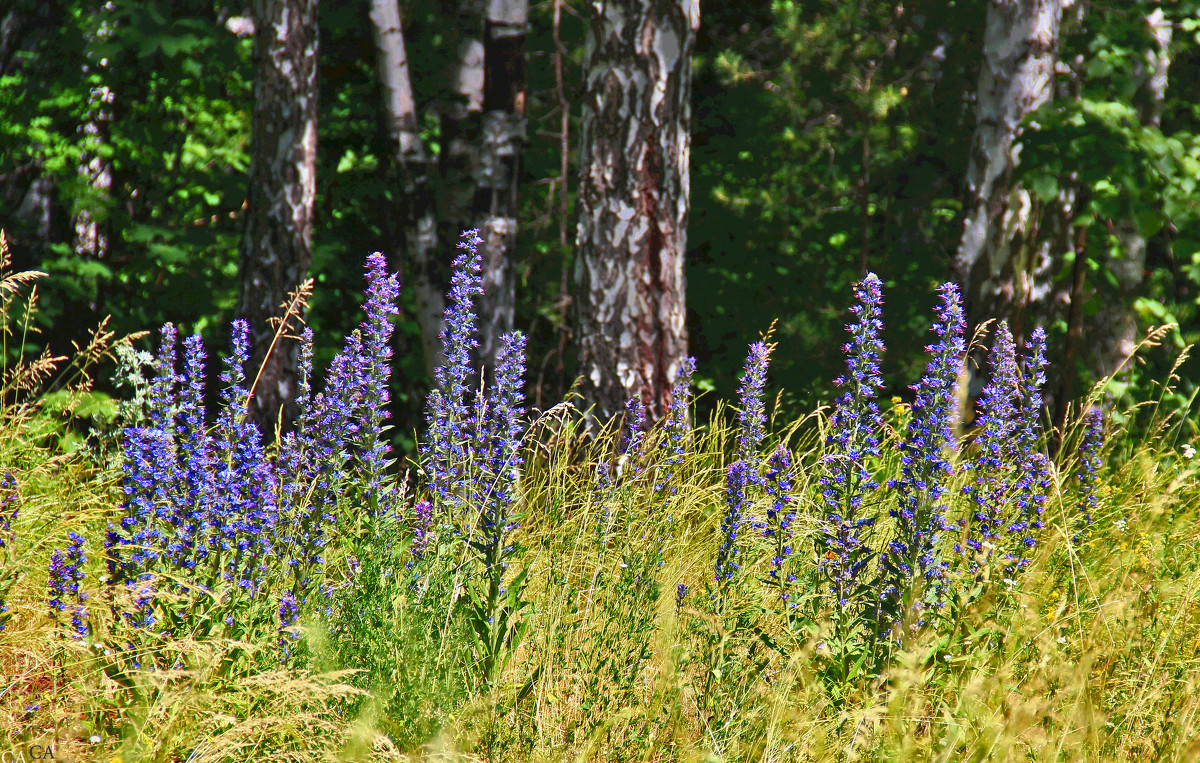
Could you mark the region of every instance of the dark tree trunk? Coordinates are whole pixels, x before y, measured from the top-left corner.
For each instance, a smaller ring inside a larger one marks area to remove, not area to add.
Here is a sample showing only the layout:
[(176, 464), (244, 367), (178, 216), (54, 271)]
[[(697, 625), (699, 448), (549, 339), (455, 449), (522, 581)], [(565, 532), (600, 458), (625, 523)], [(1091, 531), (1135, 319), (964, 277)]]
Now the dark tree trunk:
[(407, 256), (407, 286), (415, 296), (416, 318), (420, 329), (426, 369), (431, 379), (436, 367), (442, 363), (440, 334), (442, 330), (444, 303), (436, 249), (438, 241), (435, 210), (429, 186), (431, 160), (420, 136), (418, 116), (403, 34), (403, 24), (397, 0), (372, 0), (370, 16), (377, 52), (377, 61), (389, 138), (393, 149), (392, 163), (400, 182), (402, 193), (399, 227)]
[(1045, 298), (1039, 295), (1052, 270), (1052, 263), (1042, 262), (1033, 237), (1034, 205), (1026, 191), (1009, 183), (1017, 159), (1021, 120), (1052, 98), (1055, 58), (1063, 9), (1063, 0), (990, 0), (983, 42), (983, 63), (977, 90), (976, 112), (977, 124), (972, 142), (967, 178), (969, 199), (964, 231), (955, 261), (965, 297), (969, 323), (976, 325), (989, 318), (1007, 319), (1017, 333), (1038, 319), (1024, 314), (1024, 308)]
[(517, 230), (517, 210), (522, 156), (526, 138), (526, 40), (528, 21), (528, 0), (489, 0), (484, 27), (484, 61), (483, 116), (475, 186), (474, 212), (482, 240), (484, 293), (480, 306), (480, 363), (488, 369), (495, 369), (502, 335), (513, 329), (515, 302), (513, 259)]
[(670, 398), (671, 387), (687, 349), (684, 260), (689, 206), (689, 179), (691, 55), (700, 16), (697, 0), (593, 0), (586, 50), (576, 267), (576, 311), (580, 369), (585, 397), (600, 418), (616, 414), (628, 398), (640, 396), (652, 421), (663, 416)]
[(253, 345), (249, 375), (252, 380), (261, 368), (250, 413), (266, 432), (272, 432), (282, 408), (285, 420), (291, 417), (287, 408), (296, 394), (296, 359), (293, 344), (282, 342), (266, 357), (277, 330), (270, 318), (281, 317), (286, 296), (306, 279), (311, 259), (317, 139), (318, 87), (318, 41), (317, 18), (318, 0), (253, 0), (255, 79), (252, 121), (251, 162), (246, 223), (241, 246), (241, 267), (238, 314), (249, 321)]

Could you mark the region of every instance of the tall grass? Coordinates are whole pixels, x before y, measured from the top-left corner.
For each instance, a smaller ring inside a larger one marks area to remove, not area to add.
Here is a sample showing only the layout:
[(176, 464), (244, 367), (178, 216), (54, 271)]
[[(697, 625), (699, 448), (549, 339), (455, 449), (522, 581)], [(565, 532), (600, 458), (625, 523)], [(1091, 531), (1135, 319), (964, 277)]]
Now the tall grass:
[[(181, 562), (116, 575), (123, 556), (161, 547), (153, 534), (105, 548), (105, 535), (134, 509), (131, 464), (154, 428), (134, 412), (109, 428), (108, 450), (64, 452), (41, 407), (49, 374), (72, 359), (18, 360), (6, 368), (0, 446), (0, 513), (18, 516), (0, 531), (0, 590), (7, 608), (0, 644), (0, 751), (52, 745), (57, 759), (141, 761), (342, 760), (1195, 760), (1199, 755), (1200, 487), (1194, 400), (1179, 400), (1175, 378), (1118, 405), (1099, 387), (1067, 415), (1064, 429), (1011, 431), (1012, 451), (985, 426), (1007, 404), (1027, 403), (1038, 376), (1038, 358), (1015, 359), (1014, 381), (981, 407), (980, 431), (956, 434), (931, 382), (924, 403), (877, 400), (866, 382), (834, 406), (789, 422), (766, 407), (761, 386), (773, 348), (766, 338), (752, 348), (741, 399), (719, 404), (709, 422), (691, 422), (686, 380), (663, 426), (639, 427), (637, 410), (602, 427), (567, 403), (523, 416), (518, 336), (509, 338), (513, 364), (484, 393), (463, 366), (441, 372), (425, 455), (404, 469), (388, 463), (381, 413), (387, 332), (371, 319), (347, 342), (344, 370), (358, 368), (360, 386), (313, 385), (311, 414), (292, 437), (265, 438), (258, 474), (271, 473), (274, 537), (310, 542), (313, 506), (327, 516), (317, 557), (264, 554), (247, 576), (245, 599)], [(52, 574), (76, 557), (69, 532), (83, 538), (80, 594), (58, 582), (62, 611), (50, 606)], [(3, 281), (5, 326), (21, 326), (33, 275)], [(231, 395), (202, 428), (218, 444), (222, 427), (242, 426), (242, 398)], [(468, 357), (471, 322), (462, 313), (447, 334), (452, 357)], [(376, 262), (367, 314), (387, 317), (390, 295)], [(474, 294), (467, 251), (451, 309), (469, 310)], [(332, 459), (305, 460), (334, 431), (353, 430)], [(189, 493), (163, 487), (153, 506), (192, 507)], [(111, 351), (107, 336), (74, 362), (85, 369)], [(194, 430), (159, 422), (182, 455)], [(82, 401), (89, 391), (85, 373), (56, 385)], [(962, 344), (947, 342), (938, 373), (952, 375)], [(945, 443), (914, 447), (913, 432), (949, 431)], [(831, 567), (851, 530), (858, 550)], [(153, 598), (154, 624), (123, 615), (144, 610)], [(338, 413), (335, 430), (304, 424)], [(871, 316), (878, 282), (862, 287)], [(162, 365), (143, 383), (148, 395), (163, 376)], [(850, 343), (876, 341), (860, 327)], [(913, 454), (945, 460), (933, 470)], [(850, 421), (878, 422), (852, 432)]]

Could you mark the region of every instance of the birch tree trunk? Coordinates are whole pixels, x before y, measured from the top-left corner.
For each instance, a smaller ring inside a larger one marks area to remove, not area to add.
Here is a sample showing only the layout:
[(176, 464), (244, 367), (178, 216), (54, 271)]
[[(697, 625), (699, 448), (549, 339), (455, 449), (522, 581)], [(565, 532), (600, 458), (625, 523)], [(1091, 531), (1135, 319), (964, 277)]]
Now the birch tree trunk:
[(251, 405), (251, 415), (266, 432), (272, 432), (282, 408), (287, 421), (293, 412), (287, 410), (296, 393), (296, 359), (294, 343), (282, 342), (267, 356), (275, 331), (269, 319), (280, 316), (286, 296), (306, 279), (311, 259), (317, 139), (318, 89), (318, 0), (252, 0), (255, 70), (254, 103), (252, 115), (251, 160), (246, 224), (241, 245), (241, 264), (238, 314), (249, 321), (253, 348), (248, 376), (253, 379), (261, 365), (262, 371)]
[(377, 65), (389, 135), (393, 147), (392, 163), (402, 187), (402, 206), (400, 212), (401, 237), (407, 254), (407, 285), (415, 296), (416, 311), (427, 372), (432, 379), (435, 368), (443, 362), (440, 338), (443, 322), (444, 302), (437, 258), (436, 214), (429, 187), (431, 160), (419, 133), (419, 122), (403, 33), (403, 23), (397, 0), (372, 0), (370, 16), (377, 53)]
[(482, 37), (485, 0), (459, 0), (455, 23), (459, 35), (456, 60), (451, 74), (453, 99), (441, 107), (442, 150), (439, 156), (442, 191), (438, 200), (438, 217), (447, 241), (457, 241), (461, 231), (475, 226), (473, 218), (476, 175), (480, 164), (479, 154), (482, 117), (484, 107), (485, 49)]
[(495, 368), (502, 335), (513, 329), (515, 302), (513, 259), (517, 230), (517, 208), (523, 149), (526, 142), (526, 39), (528, 24), (528, 0), (489, 0), (484, 27), (484, 67), (482, 131), (475, 182), (474, 209), (482, 243), (484, 293), (480, 306), (480, 363), (489, 370)]
[[(1147, 241), (1133, 220), (1121, 220), (1114, 223), (1114, 232), (1120, 244), (1118, 256), (1110, 256), (1105, 265), (1115, 275), (1117, 284), (1116, 299), (1105, 301), (1100, 311), (1089, 317), (1087, 331), (1094, 351), (1090, 368), (1097, 377), (1105, 377), (1116, 372), (1135, 349), (1139, 338), (1137, 318), (1131, 304), (1142, 288), (1146, 263)], [(1158, 127), (1168, 82), (1172, 27), (1160, 7), (1143, 18), (1150, 44), (1135, 67), (1134, 73), (1139, 116), (1143, 125)]]
[(989, 318), (1008, 318), (1015, 332), (1027, 323), (1022, 314), (1024, 307), (1043, 298), (1047, 287), (1043, 282), (1052, 264), (1038, 260), (1030, 228), (1035, 207), (1026, 191), (1009, 183), (1018, 159), (1021, 120), (1052, 98), (1055, 57), (1063, 11), (1063, 0), (989, 0), (983, 44), (983, 63), (976, 95), (977, 123), (971, 146), (967, 176), (969, 199), (964, 232), (954, 261), (966, 300), (968, 318), (973, 326)]
[(699, 0), (593, 0), (586, 46), (576, 265), (576, 314), (579, 361), (585, 398), (602, 418), (616, 414), (632, 396), (640, 396), (652, 421), (663, 416), (670, 399), (670, 390), (687, 350), (684, 258), (689, 207), (689, 185), (691, 57), (699, 20)]

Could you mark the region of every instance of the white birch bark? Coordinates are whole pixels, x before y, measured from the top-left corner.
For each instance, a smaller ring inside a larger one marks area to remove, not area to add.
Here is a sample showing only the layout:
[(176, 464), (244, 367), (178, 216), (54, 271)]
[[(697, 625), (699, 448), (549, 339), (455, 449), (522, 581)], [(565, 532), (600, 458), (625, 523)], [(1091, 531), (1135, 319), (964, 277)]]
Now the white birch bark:
[(377, 55), (377, 66), (393, 154), (392, 160), (402, 186), (402, 205), (400, 226), (407, 255), (407, 286), (414, 295), (426, 369), (431, 378), (435, 368), (443, 362), (440, 335), (443, 323), (444, 301), (438, 272), (436, 214), (429, 187), (431, 159), (419, 133), (419, 121), (403, 33), (403, 21), (397, 0), (372, 0), (370, 14)]
[(983, 62), (976, 97), (977, 123), (971, 146), (967, 178), (969, 199), (964, 231), (954, 262), (966, 296), (969, 319), (974, 325), (988, 318), (1016, 319), (1021, 306), (1037, 299), (1038, 276), (1047, 270), (1047, 263), (1035, 262), (1029, 234), (1033, 205), (1026, 190), (1011, 186), (1009, 179), (1018, 161), (1021, 120), (1052, 98), (1055, 55), (1063, 9), (1063, 0), (989, 0), (983, 44)]
[(684, 260), (689, 203), (691, 56), (699, 20), (698, 0), (593, 0), (586, 46), (576, 266), (577, 335), (584, 396), (600, 418), (619, 412), (627, 398), (641, 396), (651, 420), (662, 417), (670, 398), (670, 390), (687, 350)]

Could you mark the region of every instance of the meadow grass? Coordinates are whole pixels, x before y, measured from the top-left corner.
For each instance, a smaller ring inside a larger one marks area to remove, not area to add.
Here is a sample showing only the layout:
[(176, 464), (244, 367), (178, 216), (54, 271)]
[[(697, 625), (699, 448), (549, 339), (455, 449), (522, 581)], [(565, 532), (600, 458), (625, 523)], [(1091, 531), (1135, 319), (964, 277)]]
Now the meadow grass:
[[(78, 358), (8, 364), (0, 422), (0, 512), (19, 511), (1, 539), (0, 750), (30, 758), (31, 745), (52, 746), (56, 760), (186, 761), (317, 760), (659, 761), (1196, 760), (1200, 664), (1200, 479), (1194, 399), (1179, 399), (1173, 377), (1135, 402), (1107, 403), (1102, 385), (1067, 415), (1065, 428), (1038, 435), (1036, 451), (1047, 455), (1043, 507), (1021, 559), (968, 550), (976, 504), (976, 464), (984, 447), (971, 432), (949, 455), (937, 575), (918, 575), (897, 596), (866, 595), (890, 574), (876, 553), (854, 576), (833, 578), (828, 486), (842, 453), (846, 415), (828, 407), (790, 421), (781, 411), (762, 411), (763, 431), (746, 436), (746, 400), (718, 404), (707, 423), (629, 432), (622, 422), (590, 422), (569, 403), (524, 418), (493, 411), (522, 406), (502, 385), (457, 411), (482, 445), (430, 466), (437, 453), (372, 473), (386, 458), (369, 442), (347, 446), (346, 474), (329, 491), (332, 522), (307, 584), (263, 561), (253, 597), (238, 599), (216, 579), (204, 585), (164, 562), (143, 574), (155, 592), (159, 626), (136, 626), (141, 584), (118, 585), (112, 568), (140, 549), (103, 538), (131, 512), (129, 421), (97, 428), (90, 448), (67, 450), (61, 404), (49, 414), (29, 366), (84, 369), (58, 384), (78, 411), (91, 399), (86, 371), (121, 342), (101, 334)], [(885, 549), (903, 523), (893, 514), (913, 407), (877, 400), (877, 445), (853, 462), (870, 473), (859, 507), (863, 548)], [(59, 581), (63, 610), (51, 609), (49, 588), (68, 560), (72, 532), (84, 539), (80, 600)], [(1094, 484), (1078, 478), (1092, 410), (1103, 400), (1108, 408)], [(792, 462), (786, 501), (776, 505), (765, 469), (782, 446)], [(307, 510), (328, 474), (301, 470), (305, 498), (281, 512)], [(299, 618), (265, 620), (291, 593)], [(717, 565), (732, 525), (736, 568)], [(734, 482), (729, 474), (749, 454), (761, 465)], [(288, 444), (265, 444), (266, 461), (286, 460)], [(750, 356), (765, 365), (772, 349), (765, 340)]]

